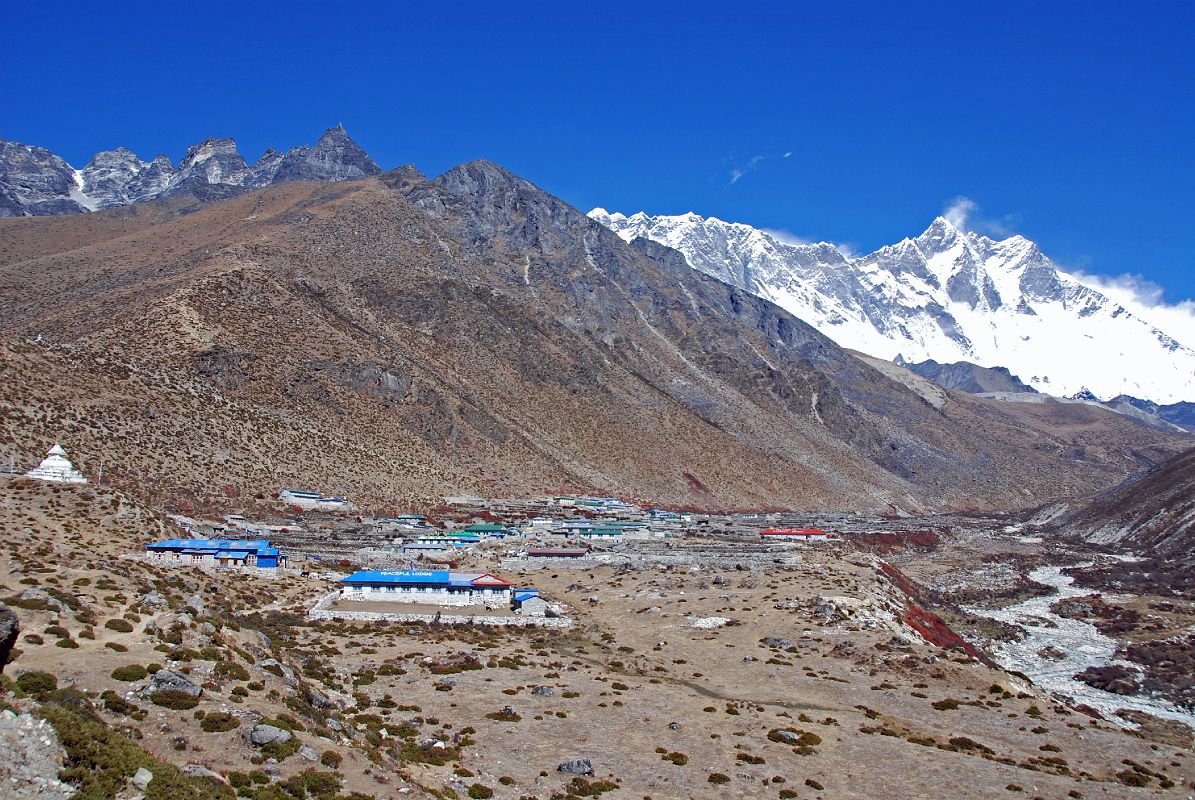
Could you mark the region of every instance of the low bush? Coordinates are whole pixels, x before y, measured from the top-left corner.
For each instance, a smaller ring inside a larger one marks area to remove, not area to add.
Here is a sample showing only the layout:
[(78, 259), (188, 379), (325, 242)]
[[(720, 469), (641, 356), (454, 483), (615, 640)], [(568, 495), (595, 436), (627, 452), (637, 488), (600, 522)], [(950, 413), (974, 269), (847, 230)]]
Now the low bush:
[(213, 671), (215, 676), (219, 678), (243, 681), (248, 681), (250, 676), (246, 668), (237, 662), (231, 661), (218, 661)]
[(16, 687), (23, 694), (42, 699), (51, 692), (57, 689), (57, 678), (50, 673), (35, 671), (30, 671), (19, 675), (16, 679)]
[(165, 689), (152, 693), (149, 698), (153, 704), (174, 710), (189, 710), (195, 708), (199, 702), (198, 698), (180, 690), (172, 689)]
[(506, 722), (517, 722), (521, 720), (521, 716), (509, 707), (505, 707), (499, 711), (487, 713), (485, 716), (489, 719)]
[(717, 785), (725, 784), (730, 782), (730, 777), (722, 773), (712, 773), (707, 779), (709, 783)]
[(145, 791), (145, 800), (233, 800), (235, 796), (231, 788), (215, 781), (185, 776), (174, 766), (157, 760), (138, 746), (126, 736), (110, 727), (88, 710), (72, 706), (51, 704), (42, 709), (42, 714), (55, 728), (66, 753), (60, 778), (78, 788), (75, 797), (81, 800), (114, 797), (125, 790), (129, 778), (142, 766), (153, 773), (153, 779)]
[(214, 712), (204, 716), (201, 722), (201, 729), (206, 732), (224, 732), (233, 730), (239, 727), (240, 723), (239, 719), (231, 714), (224, 712)]
[(133, 664), (122, 667), (118, 667), (112, 671), (111, 677), (116, 680), (128, 682), (132, 682), (141, 680), (148, 676), (148, 672), (143, 665), (136, 664)]
[(103, 625), (107, 629), (123, 633), (129, 633), (134, 630), (133, 625), (127, 620), (119, 618), (108, 619)]

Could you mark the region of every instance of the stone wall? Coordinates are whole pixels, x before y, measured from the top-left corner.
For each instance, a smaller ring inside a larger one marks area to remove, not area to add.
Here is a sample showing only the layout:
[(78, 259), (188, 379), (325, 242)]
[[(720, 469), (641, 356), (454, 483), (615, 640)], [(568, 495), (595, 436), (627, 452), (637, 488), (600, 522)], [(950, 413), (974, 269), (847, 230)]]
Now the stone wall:
[(422, 614), (395, 612), (376, 612), (333, 610), (328, 607), (340, 596), (338, 592), (324, 597), (308, 612), (308, 620), (335, 620), (377, 622), (408, 622), (502, 626), (568, 628), (572, 627), (572, 621), (569, 617), (511, 616), (496, 616), (457, 614)]

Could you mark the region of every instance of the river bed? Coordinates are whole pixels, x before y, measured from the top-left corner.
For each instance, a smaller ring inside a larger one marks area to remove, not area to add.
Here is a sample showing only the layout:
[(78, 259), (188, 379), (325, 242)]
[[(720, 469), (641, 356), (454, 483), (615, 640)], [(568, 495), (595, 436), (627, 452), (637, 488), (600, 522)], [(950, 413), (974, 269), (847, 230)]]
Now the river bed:
[[(1033, 581), (1056, 588), (1057, 594), (1034, 598), (1000, 609), (964, 607), (970, 613), (1018, 626), (1026, 634), (1020, 641), (1000, 643), (991, 654), (1003, 668), (1024, 673), (1037, 686), (1049, 693), (1066, 697), (1074, 704), (1085, 704), (1097, 710), (1113, 723), (1130, 729), (1136, 726), (1115, 715), (1119, 709), (1131, 709), (1182, 722), (1195, 730), (1195, 714), (1188, 713), (1166, 700), (1145, 695), (1123, 696), (1092, 687), (1074, 678), (1075, 674), (1093, 666), (1121, 665), (1140, 675), (1140, 669), (1130, 662), (1115, 658), (1119, 642), (1102, 634), (1092, 624), (1059, 616), (1049, 607), (1061, 599), (1096, 594), (1092, 590), (1074, 587), (1072, 577), (1064, 575), (1060, 566), (1045, 566), (1030, 571), (1029, 576)], [(1041, 655), (1041, 650), (1051, 647), (1053, 657)]]

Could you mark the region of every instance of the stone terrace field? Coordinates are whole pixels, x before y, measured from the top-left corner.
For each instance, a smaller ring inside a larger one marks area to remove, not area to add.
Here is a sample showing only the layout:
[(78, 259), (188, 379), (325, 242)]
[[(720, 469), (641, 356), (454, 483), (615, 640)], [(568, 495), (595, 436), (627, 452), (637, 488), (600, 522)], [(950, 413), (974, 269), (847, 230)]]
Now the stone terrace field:
[[(139, 764), (154, 772), (145, 800), (247, 797), (264, 800), (388, 797), (603, 798), (1187, 797), (1195, 776), (1187, 746), (1149, 740), (1052, 703), (1020, 681), (962, 652), (929, 645), (904, 623), (907, 598), (870, 556), (836, 546), (803, 548), (799, 565), (760, 571), (688, 567), (534, 571), (521, 579), (567, 605), (577, 624), (569, 631), (307, 621), (305, 611), (328, 590), (328, 583), (300, 578), (269, 580), (157, 567), (127, 556), (161, 533), (160, 521), (119, 494), (97, 487), (51, 487), (17, 480), (0, 483), (0, 596), (16, 608), (22, 627), (18, 655), (6, 668), (4, 704), (53, 721), (65, 745), (69, 780), (85, 785), (87, 797), (134, 796), (129, 779)], [(593, 775), (558, 772), (562, 762), (589, 758)]]

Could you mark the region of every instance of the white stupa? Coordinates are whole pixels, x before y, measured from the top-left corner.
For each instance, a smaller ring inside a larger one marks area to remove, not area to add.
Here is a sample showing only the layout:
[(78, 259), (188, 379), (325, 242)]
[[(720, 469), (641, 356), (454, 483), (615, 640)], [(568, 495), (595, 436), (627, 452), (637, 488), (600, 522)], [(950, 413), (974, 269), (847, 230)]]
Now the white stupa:
[(40, 480), (63, 483), (87, 483), (87, 479), (74, 466), (67, 456), (66, 452), (57, 442), (50, 450), (47, 456), (37, 468), (26, 473), (25, 477)]

